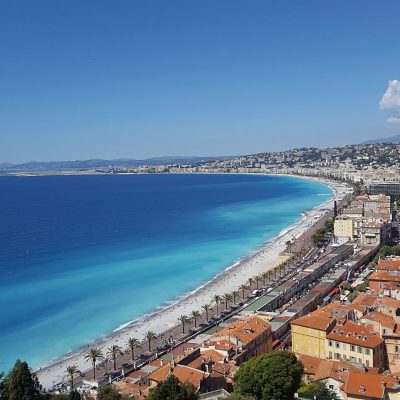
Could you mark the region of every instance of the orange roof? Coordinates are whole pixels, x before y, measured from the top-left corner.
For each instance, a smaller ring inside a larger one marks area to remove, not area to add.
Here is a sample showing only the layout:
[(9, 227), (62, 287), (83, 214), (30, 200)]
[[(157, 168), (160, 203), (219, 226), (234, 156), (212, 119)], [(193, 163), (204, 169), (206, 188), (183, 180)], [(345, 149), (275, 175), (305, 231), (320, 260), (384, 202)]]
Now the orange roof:
[(173, 369), (172, 374), (178, 378), (181, 383), (189, 382), (190, 383), (194, 385), (194, 386), (197, 390), (200, 388), (200, 384), (203, 379), (209, 375), (206, 373), (190, 367), (178, 365)]
[(396, 308), (394, 309), (400, 308), (400, 301), (396, 299), (391, 297), (386, 296), (378, 299), (378, 304), (382, 304), (387, 306), (389, 307)]
[(362, 317), (362, 319), (379, 322), (382, 326), (391, 328), (393, 330), (395, 327), (395, 322), (392, 317), (379, 311), (374, 311)]
[(197, 390), (200, 388), (200, 384), (203, 379), (209, 375), (206, 373), (190, 367), (181, 365), (177, 365), (173, 368), (168, 364), (164, 366), (153, 372), (149, 375), (149, 379), (154, 381), (158, 383), (164, 380), (172, 374), (178, 378), (181, 383), (189, 382), (193, 384)]
[(134, 399), (141, 400), (145, 399), (147, 397), (148, 393), (148, 387), (143, 385), (133, 384), (125, 380), (121, 380), (121, 381), (115, 383), (117, 389), (120, 393), (130, 396), (128, 395), (133, 395)]
[(386, 271), (395, 270), (400, 270), (400, 258), (396, 258), (398, 259), (386, 259), (379, 261), (379, 262), (376, 268), (378, 270), (388, 270)]
[(149, 379), (159, 383), (166, 379), (169, 375), (171, 371), (171, 366), (169, 363), (165, 365), (154, 371), (150, 374), (149, 375)]
[(365, 307), (370, 307), (374, 306), (377, 300), (378, 299), (376, 295), (367, 295), (366, 293), (362, 292), (354, 299), (353, 304), (359, 305)]
[(213, 362), (214, 363), (221, 362), (224, 360), (225, 356), (213, 349), (211, 349), (200, 355), (196, 359), (189, 363), (187, 366), (192, 368), (199, 369), (203, 363)]
[(302, 354), (298, 356), (299, 360), (303, 365), (304, 366), (304, 370), (306, 374), (315, 375), (316, 371), (317, 371), (319, 366), (322, 361), (321, 359), (314, 357)]
[(331, 326), (334, 321), (334, 319), (330, 317), (322, 316), (313, 314), (309, 314), (295, 320), (291, 322), (292, 325), (296, 325), (306, 327), (313, 329), (325, 331), (325, 332), (329, 331)]
[(370, 276), (369, 280), (383, 281), (392, 282), (400, 282), (400, 271), (392, 271), (380, 270), (378, 271), (374, 271)]
[(383, 343), (383, 339), (376, 335), (371, 326), (367, 324), (357, 323), (344, 319), (338, 319), (337, 323), (329, 334), (327, 334), (327, 338), (336, 341), (369, 348), (375, 348)]
[(204, 348), (209, 347), (213, 347), (217, 350), (226, 352), (235, 348), (236, 345), (230, 340), (222, 339), (221, 339), (213, 341), (209, 340), (203, 343), (202, 345)]
[(213, 338), (224, 337), (233, 337), (239, 340), (242, 344), (247, 344), (253, 341), (267, 330), (271, 330), (271, 326), (269, 323), (258, 317), (251, 317), (242, 320), (236, 321), (227, 327), (216, 333), (212, 336)]
[(400, 390), (397, 379), (395, 377), (376, 374), (367, 374), (363, 372), (355, 371), (351, 371), (343, 387), (343, 391), (348, 395), (373, 399), (383, 399), (385, 392), (385, 385), (390, 390)]

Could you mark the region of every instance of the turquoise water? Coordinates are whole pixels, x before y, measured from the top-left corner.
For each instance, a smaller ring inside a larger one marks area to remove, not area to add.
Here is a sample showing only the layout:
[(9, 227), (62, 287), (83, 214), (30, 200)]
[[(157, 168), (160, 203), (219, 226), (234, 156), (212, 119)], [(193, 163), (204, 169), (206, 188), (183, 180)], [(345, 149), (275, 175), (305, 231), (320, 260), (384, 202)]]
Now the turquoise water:
[(299, 219), (302, 213), (328, 200), (332, 193), (327, 186), (306, 180), (282, 177), (239, 175), (146, 175), (102, 176), (17, 177), (0, 177), (0, 307), (0, 371), (11, 367), (17, 357), (27, 360), (31, 366), (38, 367), (78, 347), (105, 335), (125, 323), (150, 312), (197, 288), (265, 242), (275, 237)]

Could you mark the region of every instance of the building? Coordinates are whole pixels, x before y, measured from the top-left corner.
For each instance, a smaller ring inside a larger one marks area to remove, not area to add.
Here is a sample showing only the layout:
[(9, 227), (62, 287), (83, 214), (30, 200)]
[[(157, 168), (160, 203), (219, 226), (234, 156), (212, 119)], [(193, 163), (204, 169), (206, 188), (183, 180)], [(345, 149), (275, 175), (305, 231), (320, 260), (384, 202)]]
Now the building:
[(338, 244), (343, 244), (351, 240), (353, 240), (354, 236), (354, 232), (353, 219), (345, 216), (340, 216), (335, 219), (334, 226), (334, 233), (335, 239)]
[(264, 354), (272, 352), (272, 329), (270, 324), (257, 316), (254, 316), (234, 322), (213, 335), (210, 339), (212, 341), (217, 341), (224, 339), (234, 343), (236, 347), (236, 354), (233, 358), (237, 366), (251, 358)]
[(369, 374), (359, 371), (350, 371), (344, 384), (341, 391), (345, 400), (379, 400), (387, 399), (390, 400), (396, 400), (400, 399), (400, 385), (397, 377), (377, 374)]
[(361, 224), (361, 244), (368, 245), (379, 245), (388, 243), (389, 239), (390, 230), (388, 226), (385, 222), (381, 221), (367, 221)]
[(335, 324), (335, 319), (325, 316), (316, 315), (312, 313), (299, 318), (291, 322), (292, 342), (292, 351), (298, 355), (306, 355), (324, 359), (326, 356), (326, 334), (332, 329)]
[(345, 362), (356, 362), (367, 367), (373, 367), (383, 369), (385, 365), (385, 351), (384, 340), (375, 332), (370, 324), (364, 324), (360, 322), (355, 322), (345, 319), (338, 319), (334, 327), (326, 336), (326, 350), (327, 358)]
[(380, 295), (384, 295), (386, 290), (392, 290), (398, 287), (400, 288), (400, 270), (389, 270), (391, 271), (383, 270), (376, 270), (370, 275), (369, 282), (369, 286), (371, 290)]
[(396, 182), (382, 182), (378, 183), (373, 183), (368, 185), (368, 193), (373, 194), (379, 194), (384, 193), (390, 195), (396, 195), (400, 194), (400, 183)]

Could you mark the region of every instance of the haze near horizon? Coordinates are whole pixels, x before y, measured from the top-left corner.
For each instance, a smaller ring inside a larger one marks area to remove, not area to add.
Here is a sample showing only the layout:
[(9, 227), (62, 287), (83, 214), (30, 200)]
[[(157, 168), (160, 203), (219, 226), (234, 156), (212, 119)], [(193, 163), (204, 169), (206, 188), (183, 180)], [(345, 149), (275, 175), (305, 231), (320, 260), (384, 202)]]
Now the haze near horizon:
[(400, 134), (400, 53), (396, 51), (400, 28), (398, 21), (400, 4), (393, 0), (382, 3), (360, 1), (326, 3), (315, 0), (306, 2), (238, 1), (166, 2), (54, 1), (44, 0), (38, 2), (16, 1), (0, 3), (0, 49), (2, 56), (0, 67), (1, 106), (0, 133), (0, 162), (12, 162), (134, 158), (139, 159), (168, 155), (201, 156), (245, 154), (307, 146), (336, 146)]

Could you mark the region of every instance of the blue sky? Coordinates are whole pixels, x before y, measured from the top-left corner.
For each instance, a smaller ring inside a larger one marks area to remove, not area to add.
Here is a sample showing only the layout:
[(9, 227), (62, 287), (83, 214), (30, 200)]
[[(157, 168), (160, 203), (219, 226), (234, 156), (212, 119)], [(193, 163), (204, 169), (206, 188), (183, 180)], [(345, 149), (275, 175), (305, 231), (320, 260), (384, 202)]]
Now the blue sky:
[(400, 1), (337, 0), (277, 1), (260, 0), (102, 1), (36, 1), (2, 0), (0, 4), (0, 162), (21, 162), (31, 160), (60, 160), (127, 157), (138, 158), (167, 155), (226, 155), (278, 150), (302, 146), (326, 146), (341, 145), (400, 133), (400, 124), (385, 122), (390, 117), (387, 110), (381, 110), (379, 104), (390, 80), (400, 79)]

